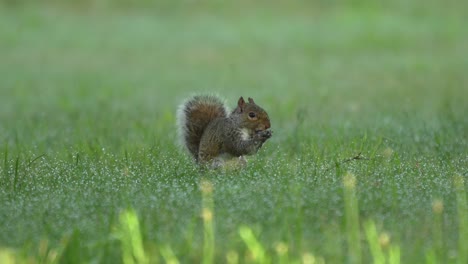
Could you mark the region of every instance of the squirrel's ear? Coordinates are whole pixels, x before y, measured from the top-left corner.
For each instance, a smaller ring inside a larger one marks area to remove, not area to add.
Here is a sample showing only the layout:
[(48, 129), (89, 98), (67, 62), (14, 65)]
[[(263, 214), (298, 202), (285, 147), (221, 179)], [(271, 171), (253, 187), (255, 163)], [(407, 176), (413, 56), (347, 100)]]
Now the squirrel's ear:
[(238, 108), (240, 112), (244, 112), (243, 111), (245, 105), (245, 102), (242, 96), (241, 96), (238, 101)]
[(253, 99), (249, 97), (248, 99), (249, 103), (254, 104), (255, 104), (254, 100)]

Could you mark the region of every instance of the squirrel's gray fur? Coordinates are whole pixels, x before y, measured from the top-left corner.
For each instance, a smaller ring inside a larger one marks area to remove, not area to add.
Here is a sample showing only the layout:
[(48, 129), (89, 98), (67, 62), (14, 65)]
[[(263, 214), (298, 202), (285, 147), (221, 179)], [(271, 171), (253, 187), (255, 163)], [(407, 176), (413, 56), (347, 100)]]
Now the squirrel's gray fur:
[(177, 115), (179, 134), (182, 143), (198, 163), (204, 163), (225, 157), (238, 157), (242, 159), (242, 156), (255, 154), (267, 139), (271, 137), (270, 121), (267, 113), (250, 98), (247, 104), (242, 97), (240, 97), (236, 108), (230, 113), (224, 102), (219, 97), (211, 95), (197, 95), (188, 99), (179, 107)]

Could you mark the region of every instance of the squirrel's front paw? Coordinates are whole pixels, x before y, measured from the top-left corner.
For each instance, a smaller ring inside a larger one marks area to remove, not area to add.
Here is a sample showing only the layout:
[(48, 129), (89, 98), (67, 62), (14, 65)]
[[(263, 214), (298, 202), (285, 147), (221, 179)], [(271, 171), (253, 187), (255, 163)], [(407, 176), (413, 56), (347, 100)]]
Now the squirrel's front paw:
[(269, 129), (265, 130), (258, 131), (256, 132), (256, 136), (258, 136), (262, 141), (266, 141), (268, 139), (272, 136), (272, 131)]

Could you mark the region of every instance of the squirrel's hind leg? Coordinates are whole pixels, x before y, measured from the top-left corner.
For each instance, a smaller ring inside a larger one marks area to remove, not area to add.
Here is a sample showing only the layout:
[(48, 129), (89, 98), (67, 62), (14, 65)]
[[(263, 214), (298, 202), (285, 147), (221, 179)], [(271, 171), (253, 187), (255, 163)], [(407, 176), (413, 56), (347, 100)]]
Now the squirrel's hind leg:
[(221, 155), (213, 159), (211, 166), (212, 169), (216, 169), (220, 168), (225, 169), (239, 169), (243, 168), (247, 166), (247, 161), (244, 156), (236, 157), (231, 155), (225, 154), (226, 155)]
[(245, 156), (240, 156), (239, 158), (238, 156), (238, 161), (241, 167), (246, 167), (247, 165), (247, 158), (246, 160)]

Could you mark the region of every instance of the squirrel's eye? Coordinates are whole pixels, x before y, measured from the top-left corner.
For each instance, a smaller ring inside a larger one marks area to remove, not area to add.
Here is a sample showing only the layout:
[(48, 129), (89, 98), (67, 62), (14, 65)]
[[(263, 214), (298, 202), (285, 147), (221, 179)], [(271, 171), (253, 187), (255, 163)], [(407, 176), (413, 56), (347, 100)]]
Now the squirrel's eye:
[(256, 113), (252, 112), (248, 112), (250, 113), (248, 114), (250, 118), (255, 118), (256, 117)]

